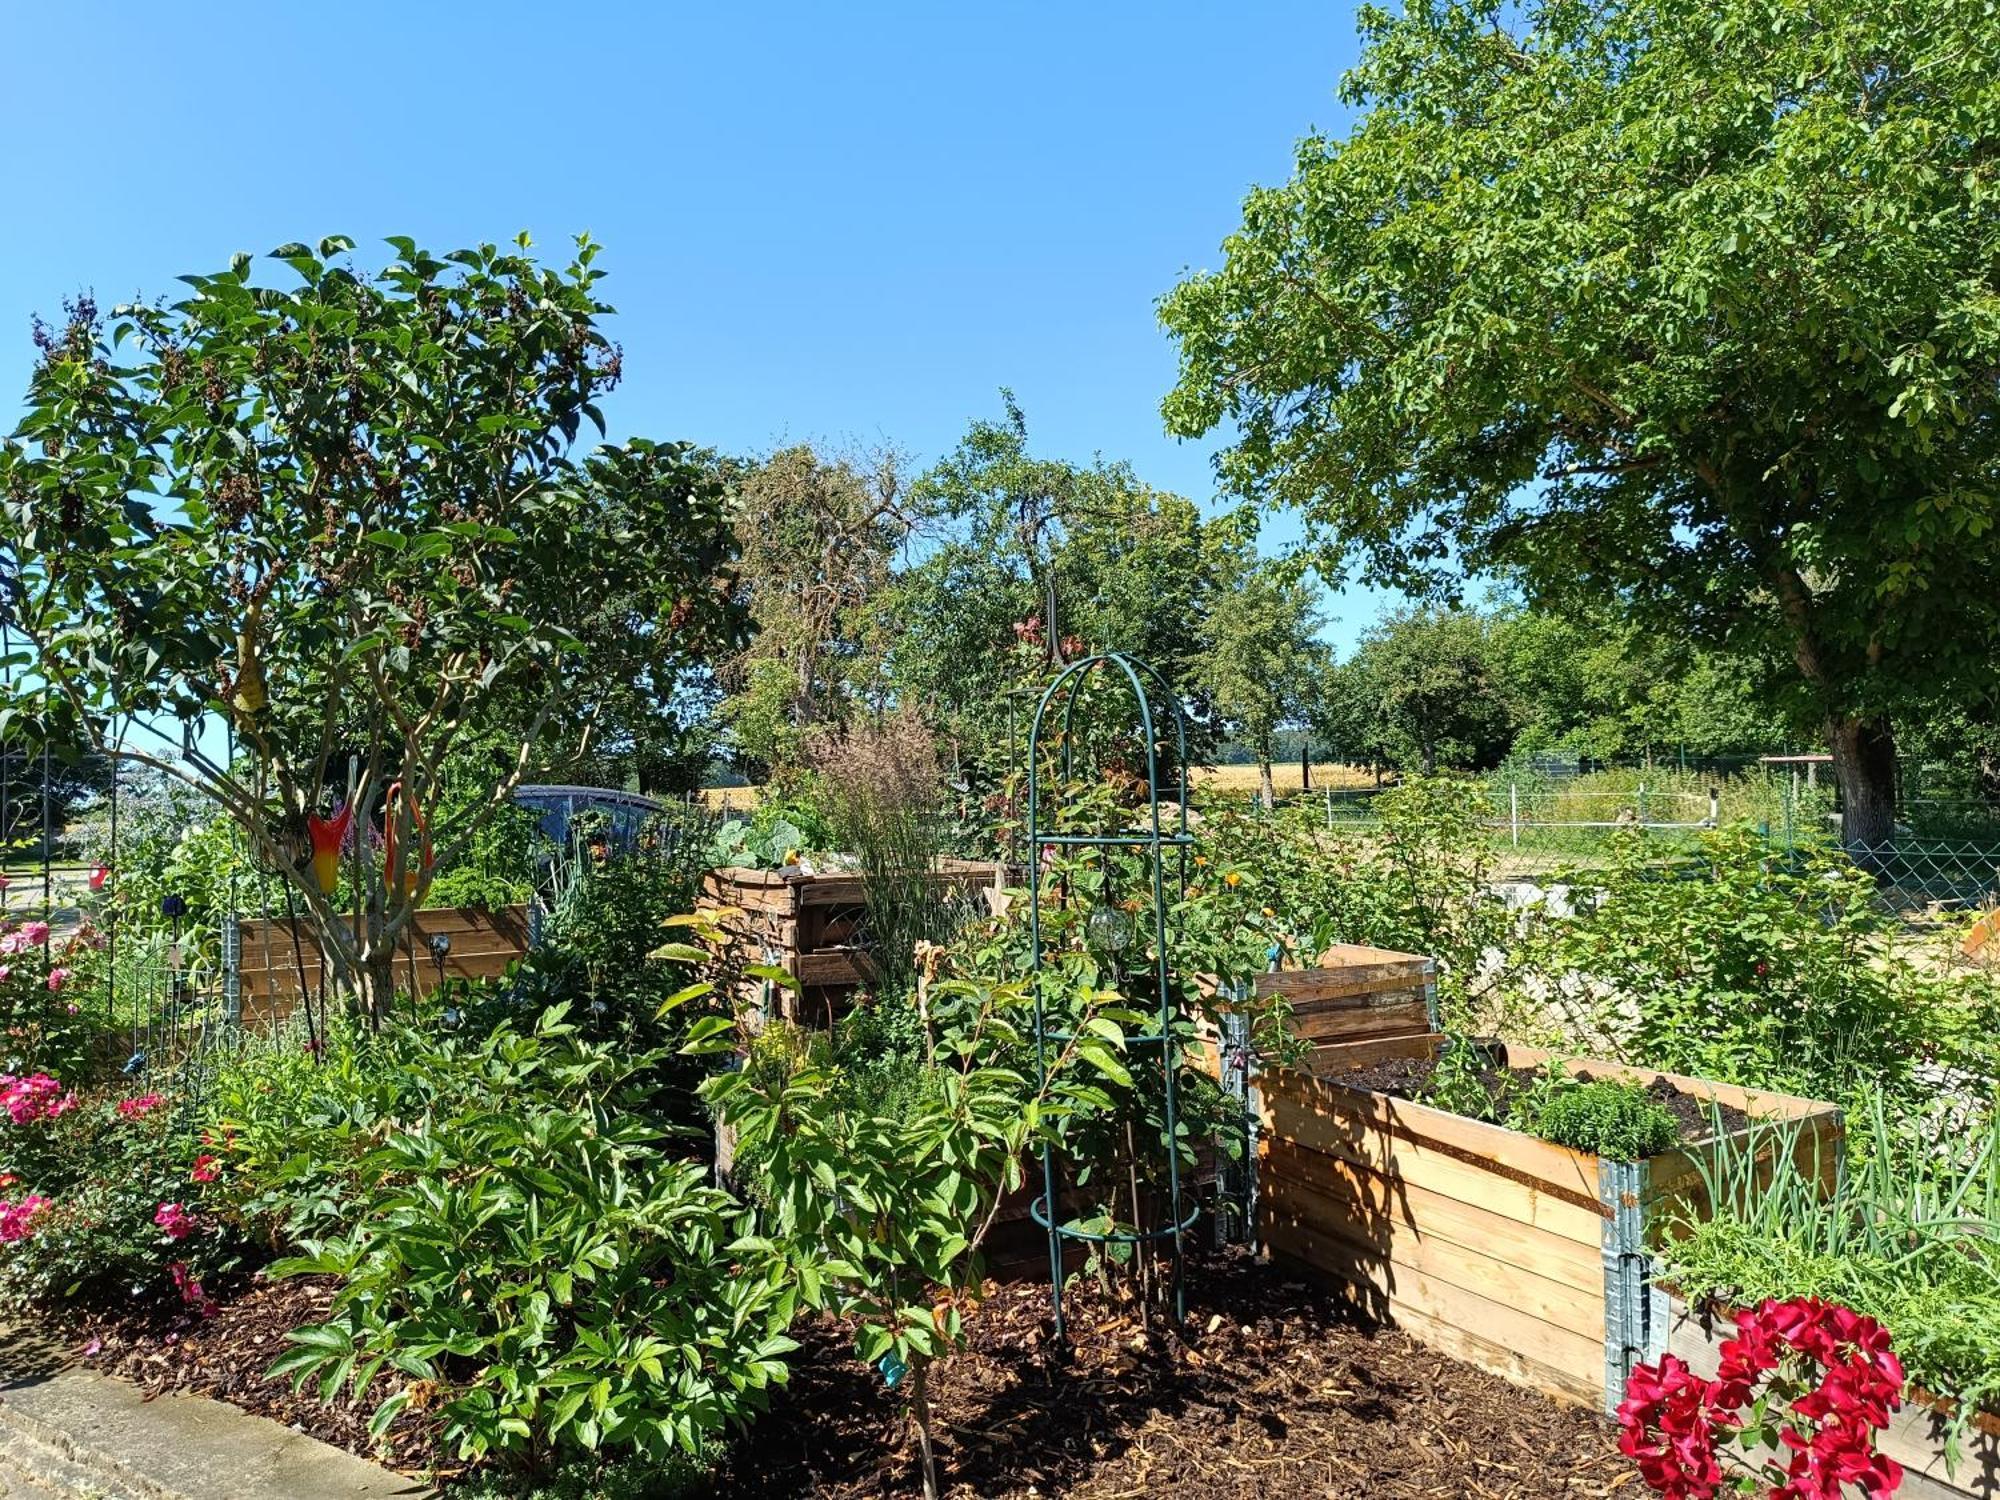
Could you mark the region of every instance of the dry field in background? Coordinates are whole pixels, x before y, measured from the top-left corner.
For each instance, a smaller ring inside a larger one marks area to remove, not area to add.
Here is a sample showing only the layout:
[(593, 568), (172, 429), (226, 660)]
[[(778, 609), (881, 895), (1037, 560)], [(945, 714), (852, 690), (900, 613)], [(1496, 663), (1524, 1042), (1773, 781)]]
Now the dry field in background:
[[(1232, 765), (1197, 769), (1191, 778), (1199, 789), (1225, 793), (1254, 794), (1258, 788), (1258, 773), (1255, 765)], [(1315, 763), (1312, 768), (1313, 790), (1365, 788), (1375, 784), (1367, 769), (1330, 763)], [(700, 793), (705, 805), (714, 810), (748, 811), (757, 807), (761, 790), (754, 786), (706, 788)], [(1275, 763), (1273, 770), (1276, 791), (1281, 797), (1296, 794), (1301, 790), (1301, 767), (1296, 761)]]

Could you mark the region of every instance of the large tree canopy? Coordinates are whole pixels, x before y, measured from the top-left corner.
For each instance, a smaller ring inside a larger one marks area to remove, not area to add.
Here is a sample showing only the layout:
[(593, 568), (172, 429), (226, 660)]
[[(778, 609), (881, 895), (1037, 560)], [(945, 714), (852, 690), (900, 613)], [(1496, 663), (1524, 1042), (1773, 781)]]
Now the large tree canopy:
[[(214, 798), (246, 830), (259, 857), (301, 893), (333, 964), (373, 1008), (385, 1000), (395, 945), (429, 880), (413, 825), (427, 823), (440, 863), (474, 837), (563, 728), (583, 751), (621, 692), (640, 679), (662, 694), (708, 656), (733, 619), (725, 573), (731, 547), (719, 478), (702, 454), (643, 441), (578, 457), (572, 446), (619, 375), (620, 353), (600, 332), (594, 245), (559, 270), (489, 245), (436, 258), (403, 238), (379, 275), (356, 272), (343, 239), (280, 248), (277, 286), (253, 278), (250, 256), (190, 283), (180, 301), (120, 308), (109, 331), (86, 301), (57, 330), (37, 329), (41, 351), (21, 428), (0, 450), (0, 587), (13, 625), (31, 645), (1, 719), (33, 714), (143, 757)], [(357, 922), (332, 911), (308, 859), (308, 818), (344, 801), (408, 850), (399, 870), (352, 867), (366, 905)], [(441, 805), (446, 760), (470, 750), (497, 752), (486, 796)], [(233, 758), (195, 728), (220, 718), (232, 729)]]
[(1989, 698), (2000, 622), (2000, 224), (2000, 29), (1981, 0), (1637, 0), (1628, 4), (1415, 0), (1401, 14), (1364, 10), (1365, 55), (1343, 91), (1364, 112), (1348, 138), (1304, 141), (1292, 182), (1251, 196), (1221, 273), (1190, 277), (1162, 306), (1182, 363), (1165, 415), (1182, 435), (1233, 422), (1239, 435), (1220, 463), (1230, 489), (1300, 508), (1323, 568), (1448, 595), (1460, 569), (1514, 569), (1540, 601), (1606, 600), (1646, 622), (1745, 654), (1789, 660), (1788, 707), (1826, 728), (1847, 799), (1850, 839), (1876, 840), (1890, 831), (1894, 714), (1937, 694)]
[(1024, 415), (1008, 392), (1004, 421), (975, 421), (957, 447), (912, 485), (912, 499), (937, 529), (933, 543), (884, 596), (889, 678), (898, 693), (922, 703), (953, 730), (965, 752), (1006, 763), (1009, 719), (1023, 720), (1052, 669), (1087, 652), (1114, 649), (1140, 657), (1161, 672), (1182, 699), (1191, 717), (1191, 750), (1206, 756), (1218, 729), (1204, 665), (1213, 613), (1245, 569), (1251, 554), (1246, 528), (1231, 516), (1205, 521), (1193, 500), (1146, 485), (1127, 464), (1102, 460), (1086, 465), (1031, 454)]

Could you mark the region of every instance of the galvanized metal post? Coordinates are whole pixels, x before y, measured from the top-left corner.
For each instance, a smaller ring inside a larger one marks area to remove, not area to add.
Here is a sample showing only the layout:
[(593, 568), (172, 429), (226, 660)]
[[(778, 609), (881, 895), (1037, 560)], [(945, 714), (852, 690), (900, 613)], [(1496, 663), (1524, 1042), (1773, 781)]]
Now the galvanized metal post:
[(1601, 1249), (1603, 1267), (1605, 1320), (1603, 1412), (1615, 1417), (1633, 1366), (1641, 1361), (1656, 1361), (1664, 1350), (1669, 1327), (1669, 1298), (1655, 1284), (1652, 1261), (1645, 1244), (1644, 1209), (1648, 1184), (1648, 1164), (1599, 1159), (1599, 1192), (1604, 1214)]
[(1518, 785), (1510, 781), (1509, 791), (1510, 797), (1510, 822), (1512, 843), (1513, 847), (1518, 848), (1520, 831), (1519, 814)]

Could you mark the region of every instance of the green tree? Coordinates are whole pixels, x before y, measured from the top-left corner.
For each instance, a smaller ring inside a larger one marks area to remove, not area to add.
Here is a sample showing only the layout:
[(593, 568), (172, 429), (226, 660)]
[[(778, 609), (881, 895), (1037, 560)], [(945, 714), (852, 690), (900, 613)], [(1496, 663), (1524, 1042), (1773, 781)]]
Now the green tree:
[(741, 553), (740, 586), (757, 632), (726, 674), (735, 696), (723, 707), (742, 754), (782, 771), (796, 768), (806, 731), (819, 724), (841, 724), (856, 697), (879, 699), (882, 644), (874, 635), (876, 598), (888, 584), (897, 552), (922, 520), (904, 493), (899, 456), (890, 451), (827, 456), (804, 444), (783, 448), (737, 477), (735, 527)]
[(1363, 9), (1364, 55), (1342, 92), (1363, 114), (1346, 139), (1306, 139), (1290, 183), (1251, 195), (1221, 273), (1191, 276), (1163, 304), (1182, 364), (1165, 416), (1183, 436), (1235, 425), (1220, 468), (1231, 491), (1299, 507), (1330, 576), (1345, 566), (1418, 592), (1451, 593), (1457, 568), (1517, 570), (1536, 599), (1594, 597), (1675, 636), (1787, 663), (1782, 705), (1824, 727), (1856, 843), (1892, 836), (1895, 715), (1941, 695), (1989, 702), (2000, 623), (2000, 383), (2000, 265), (1993, 248), (2000, 29), (1976, 0), (1642, 0), (1616, 7), (1557, 0), (1417, 0), (1402, 10)]
[(883, 609), (891, 678), (900, 694), (917, 696), (978, 754), (1005, 754), (1010, 701), (1021, 740), (1033, 696), (1008, 698), (1007, 693), (1045, 682), (1048, 671), (1095, 649), (1117, 649), (1141, 658), (1161, 672), (1191, 710), (1191, 753), (1204, 756), (1213, 745), (1212, 718), (1202, 670), (1209, 619), (1245, 563), (1248, 537), (1233, 518), (1205, 522), (1192, 500), (1147, 486), (1127, 465), (1099, 460), (1086, 467), (1029, 453), (1025, 417), (1008, 392), (1004, 421), (975, 421), (956, 449), (911, 486), (914, 502), (945, 529), (936, 546), (900, 576)]
[(1261, 800), (1266, 809), (1274, 805), (1273, 765), (1276, 733), (1281, 725), (1300, 718), (1322, 671), (1326, 654), (1316, 637), (1321, 624), (1308, 586), (1269, 561), (1243, 567), (1227, 597), (1210, 612), (1200, 677), (1227, 731), (1254, 752), (1259, 770)]
[[(599, 329), (597, 248), (585, 238), (564, 270), (488, 244), (439, 258), (395, 237), (395, 258), (374, 277), (352, 268), (348, 240), (279, 249), (289, 285), (259, 284), (246, 254), (216, 275), (191, 276), (179, 302), (121, 307), (109, 335), (87, 299), (41, 343), (24, 422), (0, 453), (0, 579), (32, 653), (0, 722), (35, 714), (132, 755), (209, 796), (244, 829), (254, 859), (293, 885), (337, 977), (377, 1016), (394, 990), (393, 952), (430, 880), (425, 838), (445, 867), (501, 812), (558, 727), (593, 733), (606, 687), (645, 660), (662, 687), (702, 661), (731, 626), (726, 573), (731, 541), (714, 467), (690, 448), (640, 441), (575, 457), (574, 442), (620, 374), (621, 355)], [(307, 819), (342, 801), (404, 850), (394, 875), (356, 838), (349, 871), (359, 911), (337, 913), (311, 872)], [(486, 794), (442, 804), (445, 762), (470, 745), (489, 755)], [(216, 755), (197, 727), (220, 717), (233, 731), (234, 757)], [(602, 605), (615, 598), (632, 629), (613, 630)]]
[(1474, 611), (1414, 607), (1391, 613), (1369, 629), (1345, 666), (1350, 733), (1395, 765), (1431, 776), (1441, 767), (1484, 768), (1498, 763), (1512, 742), (1513, 721), (1493, 669), (1493, 648), (1488, 621)]

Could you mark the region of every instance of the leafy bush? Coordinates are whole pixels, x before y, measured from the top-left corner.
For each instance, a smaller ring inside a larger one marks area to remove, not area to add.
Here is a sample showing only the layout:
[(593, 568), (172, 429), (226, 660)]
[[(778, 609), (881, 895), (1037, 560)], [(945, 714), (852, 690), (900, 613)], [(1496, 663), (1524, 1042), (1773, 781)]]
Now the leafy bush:
[[(1050, 1058), (1043, 1082), (1033, 1077), (1032, 1002), (1024, 981), (953, 978), (930, 987), (923, 1085), (893, 1098), (854, 1084), (825, 1044), (775, 1026), (748, 1041), (747, 1066), (711, 1078), (701, 1092), (738, 1136), (740, 1167), (754, 1183), (767, 1248), (791, 1263), (803, 1304), (831, 1312), (853, 1325), (856, 1352), (897, 1385), (907, 1374), (922, 1447), (926, 1495), (936, 1494), (926, 1381), (928, 1363), (962, 1339), (962, 1314), (981, 1284), (980, 1250), (1004, 1193), (1022, 1186), (1026, 1157), (1068, 1121), (1113, 1108), (1112, 1091), (1132, 1081), (1120, 1055), (1127, 1028), (1144, 1024), (1111, 990), (1078, 996), (1075, 1028)], [(720, 1050), (735, 1046), (726, 1021), (698, 1022), (692, 1045)], [(728, 936), (712, 922), (696, 916), (680, 923), (711, 951), (727, 946)], [(693, 962), (703, 951), (689, 944), (681, 953)]]
[(18, 1075), (47, 1070), (71, 1078), (82, 1076), (92, 1057), (95, 1040), (107, 1020), (104, 990), (106, 938), (89, 920), (62, 936), (52, 936), (45, 921), (18, 923), (0, 918), (0, 1071)]
[[(769, 1385), (783, 1381), (796, 1295), (779, 1257), (742, 1238), (739, 1208), (693, 1164), (672, 1160), (648, 1108), (647, 1059), (581, 1040), (558, 1005), (527, 1032), (501, 1026), (480, 1041), (414, 1041), (385, 1092), (403, 1113), (376, 1123), (377, 1143), (359, 1159), (356, 1203), (347, 1229), (272, 1267), (274, 1274), (330, 1274), (343, 1279), (328, 1320), (293, 1333), (294, 1348), (273, 1367), (331, 1400), (344, 1390), (376, 1401), (373, 1429), (380, 1434), (407, 1407), (426, 1413), (464, 1458), (506, 1453), (538, 1469), (564, 1450), (632, 1449), (653, 1458), (705, 1453), (716, 1435), (762, 1406)], [(385, 1394), (373, 1384), (387, 1370), (402, 1378)]]
[(352, 1218), (359, 1160), (376, 1141), (378, 1121), (395, 1117), (394, 1082), (402, 1074), (392, 1063), (409, 1035), (396, 1027), (374, 1037), (332, 1014), (317, 1047), (292, 1030), (246, 1039), (235, 1050), (219, 1055), (203, 1105), (205, 1146), (223, 1158), (229, 1169), (219, 1184), (248, 1236), (274, 1253), (289, 1249), (297, 1240), (327, 1235)]
[(1534, 1110), (1523, 1127), (1545, 1140), (1577, 1150), (1620, 1161), (1641, 1161), (1670, 1149), (1680, 1138), (1679, 1126), (1671, 1113), (1640, 1084), (1604, 1079), (1558, 1088)]
[(1260, 817), (1219, 809), (1206, 812), (1201, 829), (1202, 856), (1216, 867), (1242, 875), (1241, 897), (1277, 931), (1293, 961), (1307, 966), (1333, 943), (1357, 943), (1428, 955), (1436, 961), (1439, 1004), (1449, 1016), (1463, 1019), (1482, 994), (1487, 953), (1508, 941), (1511, 915), (1493, 891), (1490, 837), (1482, 822), (1492, 813), (1479, 784), (1454, 777), (1411, 778), (1373, 799), (1380, 826), (1362, 831), (1326, 831), (1307, 805)]
[(1535, 1005), (1558, 1014), (1576, 1044), (1643, 1066), (1842, 1102), (1876, 1086), (1909, 1103), (1919, 1102), (1944, 1078), (1981, 1087), (1997, 1076), (1992, 1023), (2000, 1013), (2000, 995), (1990, 979), (1948, 974), (1912, 964), (1893, 950), (1890, 924), (1875, 905), (1873, 877), (1832, 849), (1807, 849), (1791, 862), (1776, 861), (1755, 831), (1736, 827), (1705, 835), (1698, 857), (1662, 865), (1636, 836), (1615, 841), (1611, 863), (1573, 876), (1574, 915), (1539, 914), (1513, 955), (1512, 981)]
[(0, 1081), (0, 1299), (18, 1308), (70, 1300), (98, 1301), (169, 1297), (205, 1311), (208, 1304), (203, 1282), (237, 1263), (238, 1242), (230, 1224), (210, 1206), (219, 1198), (213, 1186), (224, 1167), (217, 1156), (199, 1149), (186, 1106), (158, 1094), (78, 1096), (47, 1075)]

